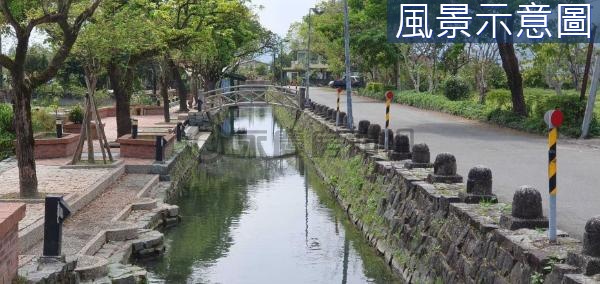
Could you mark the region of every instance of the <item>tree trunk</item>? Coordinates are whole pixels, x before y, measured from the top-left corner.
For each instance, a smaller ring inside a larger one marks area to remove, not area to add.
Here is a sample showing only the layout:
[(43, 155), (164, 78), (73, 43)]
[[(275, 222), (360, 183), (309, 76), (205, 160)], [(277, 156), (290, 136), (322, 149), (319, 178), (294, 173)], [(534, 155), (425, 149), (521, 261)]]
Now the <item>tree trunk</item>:
[(190, 97), (191, 97), (189, 101), (188, 106), (189, 108), (193, 108), (194, 104), (194, 99), (197, 98), (198, 92), (198, 81), (197, 74), (194, 72), (192, 72), (190, 83), (191, 90)]
[(152, 70), (152, 93), (156, 98), (158, 86), (157, 85), (157, 80), (156, 69), (153, 65)]
[[(108, 67), (108, 74), (111, 82), (115, 97), (116, 103), (117, 129), (117, 133), (118, 137), (131, 133), (130, 97), (127, 86), (128, 85), (127, 80), (131, 80), (129, 74), (121, 74), (123, 73), (117, 63), (111, 63)], [(131, 73), (130, 71), (125, 73)]]
[(175, 81), (178, 94), (179, 98), (179, 105), (180, 103), (179, 110), (181, 112), (188, 112), (189, 110), (187, 107), (187, 101), (188, 93), (185, 84), (184, 80), (182, 79), (179, 66), (170, 58), (168, 60), (169, 68), (171, 69), (171, 73), (172, 77)]
[(204, 88), (205, 92), (215, 90), (216, 88), (216, 84), (217, 84), (216, 80), (211, 79), (209, 80), (205, 80), (205, 86)]
[(483, 105), (485, 102), (488, 90), (487, 82), (485, 76), (486, 73), (485, 68), (486, 64), (484, 63), (477, 63), (477, 65), (481, 65), (477, 68), (476, 73), (476, 84), (478, 88), (479, 96), (480, 96), (479, 103)]
[(401, 87), (401, 79), (402, 65), (400, 60), (398, 57), (398, 60), (396, 62), (396, 68), (395, 72), (396, 78), (396, 88), (400, 91), (402, 91)]
[(169, 84), (167, 83), (169, 82), (167, 74), (164, 73), (166, 72), (162, 72), (159, 81), (160, 90), (160, 94), (163, 100), (164, 118), (165, 122), (170, 122), (170, 112), (168, 88)]
[(36, 165), (34, 155), (34, 135), (31, 120), (31, 98), (32, 90), (21, 83), (23, 78), (22, 72), (12, 73), (13, 82), (12, 84), (14, 95), (14, 103), (13, 107), (14, 119), (14, 123), (16, 135), (16, 154), (19, 171), (20, 196), (23, 198), (34, 198), (38, 197), (38, 186), (36, 170)]
[(509, 88), (511, 89), (513, 112), (516, 114), (523, 116), (527, 116), (527, 110), (523, 93), (522, 76), (519, 68), (519, 64), (514, 47), (513, 43), (498, 43), (499, 53), (502, 60), (502, 66), (507, 76)]

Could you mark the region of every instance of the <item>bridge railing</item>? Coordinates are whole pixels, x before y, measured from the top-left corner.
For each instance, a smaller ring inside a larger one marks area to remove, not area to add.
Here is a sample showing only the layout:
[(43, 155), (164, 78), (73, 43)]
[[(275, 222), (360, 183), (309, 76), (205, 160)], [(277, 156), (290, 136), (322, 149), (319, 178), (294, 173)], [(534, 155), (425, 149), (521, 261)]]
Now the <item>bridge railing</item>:
[(299, 94), (297, 90), (286, 87), (273, 85), (236, 85), (238, 86), (225, 87), (209, 91), (201, 92), (200, 95), (206, 97), (211, 95), (232, 93), (242, 91), (265, 91), (270, 89), (274, 89), (277, 91), (285, 93), (294, 95)]
[[(297, 102), (299, 93), (297, 90), (285, 87), (270, 85), (241, 85), (222, 88), (200, 93), (200, 96), (203, 97), (203, 110), (207, 111), (219, 109), (223, 107), (250, 103), (251, 104), (261, 102), (279, 105), (298, 107), (298, 103)], [(270, 103), (266, 92), (270, 90), (287, 95), (277, 99), (272, 99)]]

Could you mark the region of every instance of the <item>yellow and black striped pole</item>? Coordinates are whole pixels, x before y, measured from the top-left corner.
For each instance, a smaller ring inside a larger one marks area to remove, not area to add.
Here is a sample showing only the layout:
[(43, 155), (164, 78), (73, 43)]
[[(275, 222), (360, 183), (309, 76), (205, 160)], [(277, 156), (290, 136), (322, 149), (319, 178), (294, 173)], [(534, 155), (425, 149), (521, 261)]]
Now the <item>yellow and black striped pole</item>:
[(564, 118), (562, 112), (558, 109), (546, 112), (545, 120), (549, 128), (548, 142), (549, 154), (548, 172), (549, 186), (549, 200), (550, 206), (549, 215), (549, 228), (548, 232), (549, 236), (549, 241), (553, 243), (557, 242), (557, 195), (558, 191), (557, 184), (557, 142), (559, 134), (558, 128), (562, 125)]
[(389, 91), (386, 94), (386, 104), (385, 125), (385, 151), (389, 150), (389, 131), (388, 131), (390, 124), (390, 113), (391, 103), (393, 99), (394, 95), (393, 92)]
[(556, 196), (557, 192), (556, 177), (557, 179), (557, 151), (558, 129), (553, 127), (549, 132), (549, 138), (548, 142), (549, 150), (549, 164), (548, 168), (549, 184), (549, 192), (551, 196)]

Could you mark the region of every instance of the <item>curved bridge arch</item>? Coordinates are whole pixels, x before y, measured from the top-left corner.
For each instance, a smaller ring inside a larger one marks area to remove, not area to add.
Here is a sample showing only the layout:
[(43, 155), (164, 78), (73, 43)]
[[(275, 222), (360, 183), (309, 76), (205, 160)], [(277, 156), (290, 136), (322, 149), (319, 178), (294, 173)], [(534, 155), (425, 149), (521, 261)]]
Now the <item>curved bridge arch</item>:
[[(280, 106), (296, 110), (302, 110), (301, 101), (303, 102), (299, 91), (285, 87), (270, 85), (242, 85), (217, 89), (211, 91), (200, 93), (204, 98), (202, 110), (208, 112), (217, 112), (228, 107), (239, 106), (273, 105)], [(279, 96), (273, 96), (272, 93), (279, 94)]]

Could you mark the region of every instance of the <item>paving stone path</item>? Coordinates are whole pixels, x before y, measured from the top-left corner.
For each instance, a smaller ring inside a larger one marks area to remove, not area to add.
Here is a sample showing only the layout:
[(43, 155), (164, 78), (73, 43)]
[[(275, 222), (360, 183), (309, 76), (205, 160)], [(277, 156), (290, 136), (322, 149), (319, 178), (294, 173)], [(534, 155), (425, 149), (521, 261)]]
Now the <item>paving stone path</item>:
[[(104, 193), (74, 215), (69, 217), (63, 225), (63, 238), (62, 253), (68, 255), (76, 254), (99, 232), (115, 225), (111, 221), (123, 208), (137, 200), (136, 194), (152, 179), (153, 175), (135, 174), (127, 174), (108, 189)], [(40, 255), (42, 252), (43, 243), (39, 242), (26, 255)]]
[[(39, 192), (43, 193), (58, 194), (66, 194), (83, 191), (87, 189), (105, 175), (112, 169), (62, 169), (58, 166), (37, 165), (38, 186)], [(19, 192), (19, 176), (17, 167), (12, 167), (3, 172), (0, 171), (0, 179), (2, 182), (0, 189), (0, 196), (7, 194), (14, 194)]]

